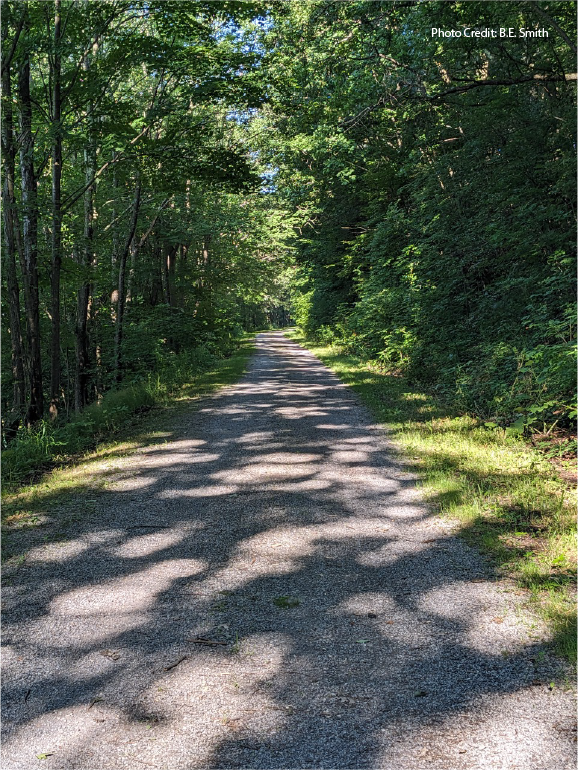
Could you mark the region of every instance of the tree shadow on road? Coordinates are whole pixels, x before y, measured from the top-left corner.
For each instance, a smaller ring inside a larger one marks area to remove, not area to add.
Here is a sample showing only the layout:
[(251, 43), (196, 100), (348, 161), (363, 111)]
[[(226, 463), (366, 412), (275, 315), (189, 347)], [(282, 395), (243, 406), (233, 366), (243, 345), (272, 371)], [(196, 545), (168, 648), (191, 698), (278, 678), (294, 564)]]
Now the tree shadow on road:
[[(79, 494), (75, 504), (82, 518), (67, 525), (66, 541), (35, 545), (5, 593), (4, 635), (5, 651), (4, 698), (5, 757), (10, 768), (32, 767), (35, 755), (52, 746), (57, 767), (117, 767), (144, 764), (166, 768), (415, 767), (425, 756), (447, 768), (462, 767), (465, 727), (479, 739), (493, 730), (498, 738), (485, 754), (498, 757), (517, 741), (520, 758), (532, 756), (523, 739), (537, 729), (543, 742), (557, 708), (567, 718), (564, 694), (546, 690), (557, 665), (507, 611), (511, 605), (489, 585), (487, 565), (478, 553), (443, 529), (415, 489), (416, 475), (400, 465), (351, 393), (313, 357), (274, 335), (262, 335), (259, 354), (241, 384), (208, 400), (199, 412), (174, 428), (169, 442), (146, 448), (104, 487)], [(522, 718), (529, 703), (542, 709), (543, 728)], [(512, 724), (503, 721), (509, 708)], [(527, 692), (528, 702), (515, 699)]]

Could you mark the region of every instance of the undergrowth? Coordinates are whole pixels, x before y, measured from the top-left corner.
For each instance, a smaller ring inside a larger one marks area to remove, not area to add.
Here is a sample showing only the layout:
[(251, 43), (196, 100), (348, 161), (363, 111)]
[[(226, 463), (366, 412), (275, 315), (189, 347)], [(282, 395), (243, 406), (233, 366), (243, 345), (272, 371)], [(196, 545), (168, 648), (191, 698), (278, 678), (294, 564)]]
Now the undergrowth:
[(489, 427), (474, 417), (454, 412), (437, 397), (412, 388), (403, 376), (388, 374), (354, 356), (342, 353), (338, 348), (316, 344), (307, 340), (297, 331), (288, 335), (306, 346), (359, 394), (379, 422), (385, 424), (392, 439), (419, 475), (428, 499), (439, 513), (460, 521), (460, 533), (468, 543), (490, 557), (497, 573), (512, 579), (528, 594), (529, 606), (549, 625), (555, 650), (572, 662), (576, 660), (576, 614), (574, 589), (576, 577), (576, 525), (572, 492), (549, 461), (520, 437), (498, 427)]
[(239, 343), (236, 351), (227, 357), (219, 356), (203, 348), (194, 349), (178, 355), (145, 380), (119, 390), (108, 391), (99, 403), (93, 403), (64, 424), (56, 425), (44, 420), (33, 429), (23, 428), (2, 454), (3, 495), (10, 495), (23, 485), (33, 483), (50, 469), (67, 464), (103, 441), (108, 441), (126, 430), (139, 416), (157, 406), (161, 406), (179, 398), (189, 398), (212, 390), (235, 379), (242, 372), (252, 347), (248, 338)]

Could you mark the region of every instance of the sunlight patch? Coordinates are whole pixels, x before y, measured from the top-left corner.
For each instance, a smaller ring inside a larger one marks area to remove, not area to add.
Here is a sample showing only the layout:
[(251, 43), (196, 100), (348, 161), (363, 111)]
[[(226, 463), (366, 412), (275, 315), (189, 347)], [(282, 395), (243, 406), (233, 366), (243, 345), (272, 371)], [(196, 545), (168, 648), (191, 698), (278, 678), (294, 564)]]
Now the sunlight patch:
[[(222, 485), (216, 484), (211, 486), (201, 486), (189, 489), (183, 489), (179, 490), (179, 497), (212, 497), (229, 495), (238, 491), (240, 486), (236, 485)], [(168, 490), (158, 494), (158, 498), (163, 499), (174, 499), (174, 491)]]
[(198, 574), (207, 568), (207, 562), (193, 559), (175, 559), (161, 562), (139, 572), (117, 578), (97, 586), (93, 585), (73, 590), (54, 599), (51, 604), (51, 610), (54, 614), (67, 616), (98, 615), (113, 615), (147, 610), (151, 608), (158, 594), (168, 589), (174, 580)]
[(159, 532), (149, 533), (132, 537), (126, 542), (111, 551), (116, 555), (123, 558), (140, 558), (165, 549), (177, 544), (183, 540), (185, 535), (174, 532), (170, 532), (163, 531)]
[(88, 544), (80, 539), (76, 539), (71, 541), (57, 542), (31, 548), (27, 555), (26, 559), (28, 563), (58, 563), (73, 559), (88, 549)]

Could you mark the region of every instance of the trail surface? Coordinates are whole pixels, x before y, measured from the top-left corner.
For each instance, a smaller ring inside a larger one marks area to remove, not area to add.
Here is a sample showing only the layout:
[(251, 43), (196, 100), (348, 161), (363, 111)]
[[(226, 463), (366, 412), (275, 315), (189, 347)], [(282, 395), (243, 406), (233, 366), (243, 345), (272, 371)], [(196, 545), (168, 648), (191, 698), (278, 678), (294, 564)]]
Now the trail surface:
[(276, 332), (258, 336), (258, 350), (244, 379), (207, 400), (171, 431), (166, 444), (150, 446), (127, 460), (105, 490), (77, 500), (82, 516), (64, 543), (37, 545), (4, 593), (4, 770), (43, 768), (90, 770), (149, 767), (176, 770), (211, 768), (383, 768), (389, 770), (502, 768), (526, 770), (574, 768), (573, 695), (560, 687), (548, 688), (551, 666), (533, 629), (516, 613), (516, 594), (501, 590), (486, 577), (485, 563), (420, 501), (414, 478), (395, 462), (386, 440), (349, 389), (309, 353)]

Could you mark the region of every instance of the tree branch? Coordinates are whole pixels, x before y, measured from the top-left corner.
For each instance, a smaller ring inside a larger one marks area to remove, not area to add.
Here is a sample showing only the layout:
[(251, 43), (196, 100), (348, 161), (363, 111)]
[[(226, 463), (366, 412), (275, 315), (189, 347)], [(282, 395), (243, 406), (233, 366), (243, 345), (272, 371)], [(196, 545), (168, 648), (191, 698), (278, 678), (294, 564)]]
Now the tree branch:
[(137, 247), (137, 251), (141, 250), (152, 231), (161, 213), (166, 207), (171, 200), (173, 196), (171, 196), (165, 199), (158, 210), (153, 219), (149, 227), (139, 241)]
[(430, 99), (440, 99), (451, 94), (462, 93), (479, 87), (492, 86), (505, 86), (522, 84), (532, 82), (573, 82), (577, 81), (578, 77), (577, 73), (570, 73), (562, 75), (552, 75), (536, 74), (517, 79), (489, 79), (476, 81), (472, 81), (467, 84), (447, 90), (442, 93), (431, 96)]
[(1, 65), (1, 75), (3, 76), (6, 70), (10, 67), (16, 48), (24, 24), (27, 8), (25, 5), (23, 11), (9, 51), (4, 58)]
[(128, 146), (123, 152), (118, 154), (113, 158), (101, 166), (88, 183), (67, 198), (62, 208), (62, 214), (66, 213), (80, 198), (104, 172), (107, 168), (123, 159), (124, 154), (128, 148), (136, 143), (152, 126), (148, 125), (130, 141)]
[(575, 54), (578, 52), (577, 47), (568, 35), (561, 28), (553, 18), (547, 13), (537, 4), (533, 4), (532, 9), (539, 15), (549, 24), (553, 27), (564, 40)]

